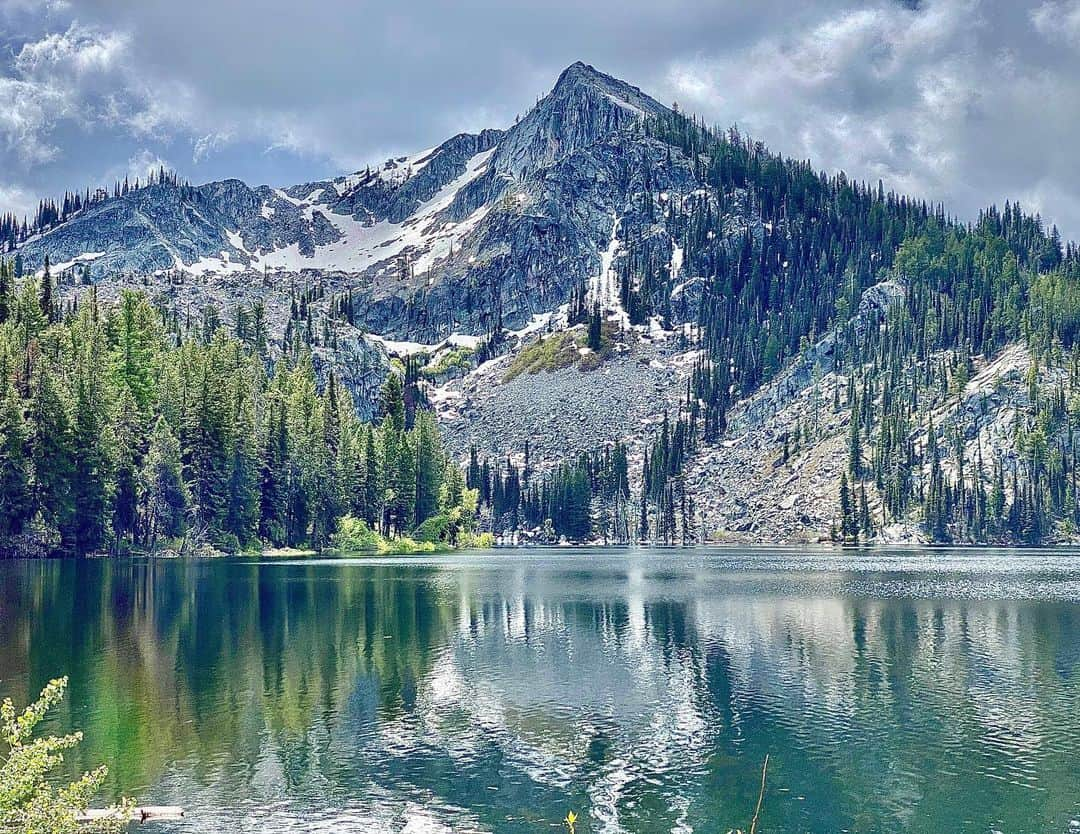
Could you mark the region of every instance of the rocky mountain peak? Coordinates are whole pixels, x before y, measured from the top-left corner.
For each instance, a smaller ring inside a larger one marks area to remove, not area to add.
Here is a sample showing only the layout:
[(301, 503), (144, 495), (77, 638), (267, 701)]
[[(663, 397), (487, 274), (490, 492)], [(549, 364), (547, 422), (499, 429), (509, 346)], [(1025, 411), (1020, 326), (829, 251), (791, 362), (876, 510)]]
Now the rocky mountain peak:
[(599, 71), (594, 67), (582, 61), (576, 61), (561, 72), (552, 91), (556, 92), (568, 87), (573, 87), (581, 85), (602, 85), (606, 82), (617, 80)]
[(496, 155), (494, 167), (498, 172), (520, 179), (582, 148), (639, 124), (647, 117), (667, 112), (667, 108), (645, 94), (640, 89), (599, 71), (591, 66), (579, 61), (566, 68), (560, 75), (553, 89), (517, 124), (509, 130)]
[(564, 101), (569, 98), (584, 96), (598, 92), (611, 97), (614, 103), (621, 102), (638, 108), (644, 111), (663, 111), (663, 106), (634, 86), (598, 70), (592, 66), (579, 61), (567, 67), (559, 76), (550, 94), (545, 100), (550, 99)]

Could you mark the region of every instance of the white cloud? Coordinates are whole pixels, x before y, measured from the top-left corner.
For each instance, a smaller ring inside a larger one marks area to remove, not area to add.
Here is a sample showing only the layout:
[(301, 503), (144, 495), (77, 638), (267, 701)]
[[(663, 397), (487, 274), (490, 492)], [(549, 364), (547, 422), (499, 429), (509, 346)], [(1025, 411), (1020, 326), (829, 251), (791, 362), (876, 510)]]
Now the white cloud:
[(72, 23), (65, 32), (48, 34), (39, 40), (23, 44), (14, 61), (14, 70), (25, 78), (37, 80), (47, 83), (55, 83), (62, 79), (71, 82), (95, 73), (107, 73), (114, 69), (122, 60), (130, 42), (130, 35), (116, 31), (105, 31)]
[(10, 65), (10, 75), (0, 76), (0, 134), (6, 146), (26, 165), (39, 165), (55, 159), (63, 150), (52, 142), (51, 134), (58, 124), (67, 120), (90, 126), (112, 111), (116, 77), (128, 39), (121, 33), (105, 32), (73, 23), (65, 32), (49, 34), (38, 40), (24, 43)]
[[(1080, 122), (1080, 73), (1075, 65), (1053, 64), (1038, 46), (1014, 36), (1010, 14), (1026, 22), (1028, 10), (993, 0), (927, 0), (915, 8), (897, 3), (878, 3), (856, 9), (828, 8), (800, 30), (768, 32), (740, 49), (715, 57), (701, 55), (672, 61), (666, 81), (684, 106), (722, 124), (734, 122), (778, 151), (869, 180), (884, 179), (887, 186), (945, 204), (947, 209), (969, 218), (989, 203), (1023, 196), (1050, 218), (1080, 233), (1080, 203), (1073, 187), (1052, 189), (1046, 184), (1056, 181), (1076, 183), (1077, 162), (1064, 155)], [(1080, 34), (1080, 0), (1044, 3), (1029, 14), (1034, 27), (1062, 33), (1075, 24)]]
[(166, 170), (173, 170), (173, 166), (154, 151), (144, 148), (127, 159), (126, 166), (118, 170), (108, 172), (104, 179), (107, 181), (119, 179), (125, 176), (130, 180), (137, 179), (144, 179), (151, 173), (156, 174), (162, 167)]
[(1030, 18), (1035, 29), (1049, 40), (1069, 43), (1080, 47), (1080, 0), (1048, 0), (1031, 11)]
[(54, 159), (61, 150), (47, 140), (47, 132), (55, 123), (59, 115), (67, 111), (68, 101), (63, 90), (18, 79), (0, 77), (0, 134), (7, 149), (26, 165), (39, 165)]
[(48, 33), (22, 44), (10, 63), (7, 75), (0, 75), (0, 138), (25, 166), (36, 166), (56, 160), (65, 150), (54, 138), (64, 124), (74, 125), (85, 131), (125, 130), (134, 137), (167, 139), (175, 130), (185, 130), (192, 119), (194, 94), (181, 81), (161, 82), (140, 72), (132, 52), (132, 35), (126, 32), (71, 22), (65, 31)]
[(24, 14), (45, 15), (54, 15), (68, 11), (71, 7), (71, 3), (66, 0), (0, 0), (0, 13), (9, 16)]
[(234, 134), (230, 131), (219, 131), (206, 134), (196, 139), (193, 144), (193, 161), (197, 163), (205, 159), (212, 154), (221, 150), (234, 140)]
[(36, 208), (38, 201), (38, 196), (32, 193), (28, 188), (18, 185), (0, 185), (0, 210), (13, 213), (18, 217), (31, 216)]

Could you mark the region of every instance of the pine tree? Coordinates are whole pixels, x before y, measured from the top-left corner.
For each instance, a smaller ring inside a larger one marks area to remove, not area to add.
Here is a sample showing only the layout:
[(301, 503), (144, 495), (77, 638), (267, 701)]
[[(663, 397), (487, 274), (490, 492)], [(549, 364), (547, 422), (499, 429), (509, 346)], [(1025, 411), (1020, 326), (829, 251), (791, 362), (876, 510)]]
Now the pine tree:
[(47, 322), (51, 323), (56, 320), (56, 310), (53, 298), (53, 291), (52, 280), (50, 272), (50, 260), (48, 255), (45, 255), (43, 274), (40, 280), (40, 298), (39, 303), (40, 309)]
[(587, 344), (590, 349), (597, 352), (601, 349), (602, 333), (602, 317), (600, 304), (598, 300), (594, 305), (593, 309), (589, 318)]
[(841, 517), (840, 532), (843, 541), (848, 542), (857, 541), (858, 533), (858, 526), (846, 473), (842, 471), (841, 476), (839, 492), (840, 513)]
[(118, 552), (127, 543), (137, 539), (139, 519), (139, 499), (138, 476), (146, 449), (147, 428), (130, 391), (121, 391), (115, 417), (114, 430), (116, 456), (114, 473), (115, 483), (112, 511), (112, 534)]
[(26, 433), (21, 403), (9, 380), (5, 380), (0, 395), (0, 541), (5, 537), (20, 534), (30, 517), (33, 506), (29, 480), (28, 461), (25, 453)]
[(418, 526), (438, 512), (439, 492), (444, 476), (444, 463), (441, 459), (438, 430), (433, 417), (430, 413), (422, 413), (417, 416), (414, 428), (416, 455), (416, 489), (414, 513), (414, 526)]
[(67, 527), (72, 511), (71, 486), (73, 451), (70, 424), (67, 405), (63, 400), (49, 371), (41, 367), (36, 375), (30, 409), (30, 430), (27, 444), (32, 466), (32, 493), (35, 506), (41, 513), (45, 524), (57, 531)]
[(364, 482), (364, 518), (370, 527), (374, 530), (382, 516), (382, 501), (383, 489), (382, 470), (375, 441), (375, 432), (371, 427), (367, 427), (364, 432), (364, 464), (366, 471)]
[(859, 528), (862, 534), (866, 538), (870, 538), (873, 534), (873, 526), (869, 508), (869, 504), (865, 484), (860, 484), (859, 503)]
[(145, 510), (145, 544), (152, 549), (161, 538), (173, 538), (181, 535), (185, 528), (185, 514), (189, 504), (189, 493), (183, 477), (179, 442), (165, 419), (159, 416), (152, 433), (145, 464), (140, 475), (140, 484)]
[(75, 553), (86, 553), (99, 550), (104, 546), (110, 527), (109, 522), (113, 496), (112, 455), (111, 438), (100, 394), (88, 380), (82, 380), (78, 386), (73, 412), (72, 443), (71, 511), (67, 529), (62, 530)]
[(286, 542), (286, 520), (288, 441), (288, 433), (284, 402), (272, 403), (268, 413), (268, 425), (260, 474), (258, 531), (260, 537), (278, 547)]
[(255, 429), (256, 425), (252, 393), (245, 378), (234, 375), (230, 397), (233, 401), (232, 427), (229, 433), (231, 444), (227, 463), (228, 473), (226, 510), (222, 522), (222, 531), (234, 537), (239, 545), (244, 546), (255, 536), (261, 513), (260, 467), (257, 460), (255, 444)]

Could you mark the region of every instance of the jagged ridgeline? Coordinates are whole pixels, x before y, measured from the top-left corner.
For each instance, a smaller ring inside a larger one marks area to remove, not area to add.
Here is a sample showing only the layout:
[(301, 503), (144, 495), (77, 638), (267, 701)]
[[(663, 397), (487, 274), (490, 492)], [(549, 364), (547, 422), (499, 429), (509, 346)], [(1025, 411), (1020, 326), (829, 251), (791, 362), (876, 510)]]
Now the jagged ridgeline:
[[(321, 398), (333, 377), (361, 420), (380, 419), (379, 391), (396, 361), (409, 414), (432, 412), (452, 457), (467, 468), (485, 530), (558, 538), (688, 542), (714, 537), (770, 541), (827, 538), (1034, 541), (1071, 537), (1077, 515), (1073, 431), (1080, 416), (1076, 349), (1080, 254), (1014, 203), (985, 211), (973, 224), (950, 218), (942, 208), (774, 154), (737, 131), (711, 128), (580, 62), (564, 70), (552, 91), (507, 129), (459, 135), (434, 148), (333, 179), (282, 188), (250, 187), (236, 180), (192, 186), (161, 170), (148, 181), (44, 204), (35, 221), (2, 220), (0, 232), (25, 278), (8, 277), (3, 303), (13, 312), (28, 284), (60, 318), (46, 333), (80, 315), (91, 285), (110, 311), (124, 288), (139, 287), (159, 316), (169, 350), (213, 342), (220, 327), (269, 368), (311, 363)], [(37, 357), (43, 336), (11, 343)], [(43, 277), (50, 258), (55, 288)]]

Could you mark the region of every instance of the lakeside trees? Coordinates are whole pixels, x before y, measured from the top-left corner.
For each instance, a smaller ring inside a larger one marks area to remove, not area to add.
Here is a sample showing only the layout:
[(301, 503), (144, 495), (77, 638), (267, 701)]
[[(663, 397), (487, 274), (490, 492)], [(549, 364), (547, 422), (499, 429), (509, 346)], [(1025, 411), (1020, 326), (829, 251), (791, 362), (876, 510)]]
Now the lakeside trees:
[(590, 454), (583, 453), (543, 474), (535, 473), (531, 467), (529, 445), (525, 445), (523, 462), (520, 466), (509, 458), (494, 463), (486, 457), (481, 460), (475, 446), (471, 451), (466, 473), (466, 486), (477, 493), (484, 511), (490, 514), (490, 525), (494, 533), (505, 534), (523, 531), (540, 531), (541, 537), (551, 541), (562, 539), (580, 542), (592, 539), (623, 543), (631, 540), (629, 471), (626, 444), (619, 442)]
[[(167, 328), (167, 317), (138, 292), (124, 292), (115, 305), (100, 305), (93, 287), (63, 310), (42, 287), (49, 281), (47, 272), (16, 285), (11, 262), (2, 263), (0, 291), (0, 535), (9, 546), (76, 554), (151, 549), (167, 544), (193, 550), (205, 545), (231, 552), (260, 545), (322, 548), (328, 545), (342, 517), (352, 515), (386, 537), (401, 537), (435, 516), (452, 511), (443, 486), (454, 466), (447, 461), (431, 416), (420, 410), (407, 428), (401, 377), (391, 373), (380, 398), (382, 419), (375, 425), (362, 422), (332, 371), (321, 390), (309, 350), (275, 362), (217, 326), (183, 338)], [(460, 503), (462, 496), (452, 476), (449, 494)]]

